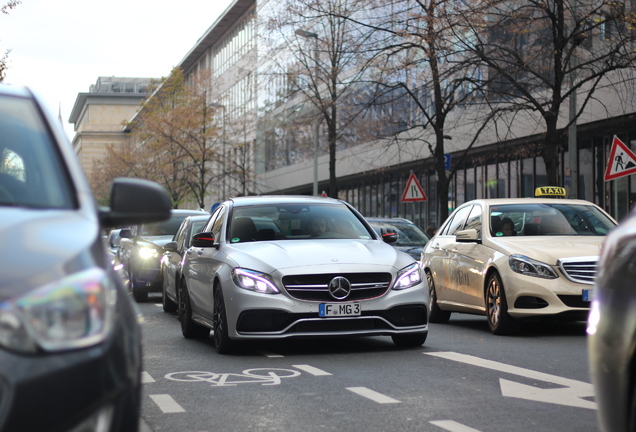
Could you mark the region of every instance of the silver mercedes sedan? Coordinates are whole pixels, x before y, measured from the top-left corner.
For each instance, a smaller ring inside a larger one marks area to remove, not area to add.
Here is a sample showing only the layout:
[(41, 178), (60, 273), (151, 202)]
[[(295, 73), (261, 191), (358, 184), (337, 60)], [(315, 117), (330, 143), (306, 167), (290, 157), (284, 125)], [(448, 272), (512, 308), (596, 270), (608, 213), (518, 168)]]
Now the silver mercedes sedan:
[(235, 198), (222, 203), (215, 211), (201, 233), (195, 235), (183, 261), (178, 296), (178, 314), (184, 338), (207, 337), (212, 329), (216, 348), (219, 353), (231, 352), (237, 341), (299, 337), (366, 336), (390, 335), (397, 346), (420, 346), (425, 342), (428, 331), (428, 293), (418, 262), (384, 242), (352, 206), (342, 200), (314, 197), (262, 196)]

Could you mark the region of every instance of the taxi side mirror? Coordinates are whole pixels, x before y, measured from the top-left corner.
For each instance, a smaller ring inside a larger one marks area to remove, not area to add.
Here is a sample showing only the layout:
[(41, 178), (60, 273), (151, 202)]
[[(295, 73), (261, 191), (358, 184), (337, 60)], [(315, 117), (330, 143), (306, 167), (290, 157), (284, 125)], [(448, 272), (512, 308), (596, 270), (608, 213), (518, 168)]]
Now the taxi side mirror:
[(481, 243), (481, 240), (476, 229), (468, 229), (466, 230), (461, 230), (456, 233), (456, 242), (473, 243)]

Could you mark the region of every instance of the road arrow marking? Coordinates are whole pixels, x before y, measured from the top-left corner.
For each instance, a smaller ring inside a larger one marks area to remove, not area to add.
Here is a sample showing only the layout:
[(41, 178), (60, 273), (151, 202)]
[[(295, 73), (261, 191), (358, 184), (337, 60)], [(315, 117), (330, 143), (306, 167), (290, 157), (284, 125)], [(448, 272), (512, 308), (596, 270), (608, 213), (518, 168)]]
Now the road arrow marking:
[(596, 403), (586, 400), (580, 398), (592, 395), (582, 389), (569, 387), (550, 389), (543, 389), (503, 379), (500, 378), (500, 383), (502, 395), (506, 397), (512, 397), (541, 402), (551, 403), (581, 408), (596, 409)]
[(581, 398), (594, 396), (594, 390), (592, 384), (548, 374), (493, 361), (482, 359), (478, 357), (452, 352), (425, 353), (425, 354), (476, 366), (551, 383), (563, 386), (563, 388), (553, 389), (542, 389), (506, 380), (500, 379), (501, 392), (503, 396), (563, 405), (592, 409), (596, 409), (596, 403), (588, 401)]

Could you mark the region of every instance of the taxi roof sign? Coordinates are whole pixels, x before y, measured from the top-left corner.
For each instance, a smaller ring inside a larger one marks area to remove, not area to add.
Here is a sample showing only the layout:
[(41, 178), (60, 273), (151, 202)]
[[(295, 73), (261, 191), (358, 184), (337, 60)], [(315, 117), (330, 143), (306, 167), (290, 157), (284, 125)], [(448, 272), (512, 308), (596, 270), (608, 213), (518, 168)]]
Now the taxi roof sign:
[(565, 197), (567, 193), (566, 194), (566, 189), (561, 187), (546, 186), (544, 187), (540, 187), (536, 188), (535, 193), (535, 197)]

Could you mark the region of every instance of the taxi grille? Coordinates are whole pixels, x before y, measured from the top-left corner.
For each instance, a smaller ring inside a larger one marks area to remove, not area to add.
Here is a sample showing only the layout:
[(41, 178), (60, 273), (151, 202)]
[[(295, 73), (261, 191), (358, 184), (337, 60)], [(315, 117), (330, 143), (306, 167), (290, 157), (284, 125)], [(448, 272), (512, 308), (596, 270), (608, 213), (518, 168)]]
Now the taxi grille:
[(593, 257), (566, 258), (558, 260), (558, 266), (566, 277), (570, 280), (574, 282), (593, 285), (596, 274), (596, 269), (598, 257)]
[(390, 273), (345, 273), (341, 274), (324, 274), (296, 275), (286, 276), (282, 279), (284, 287), (291, 296), (299, 300), (320, 301), (328, 301), (332, 302), (337, 301), (329, 293), (328, 288), (330, 281), (334, 278), (339, 276), (347, 279), (351, 284), (351, 294), (341, 301), (351, 301), (368, 299), (381, 296), (387, 292), (391, 283), (392, 277)]

